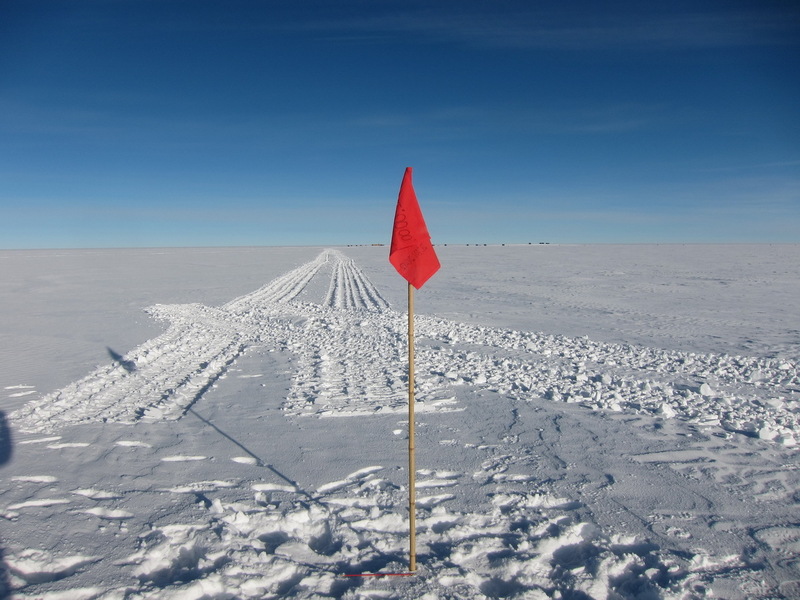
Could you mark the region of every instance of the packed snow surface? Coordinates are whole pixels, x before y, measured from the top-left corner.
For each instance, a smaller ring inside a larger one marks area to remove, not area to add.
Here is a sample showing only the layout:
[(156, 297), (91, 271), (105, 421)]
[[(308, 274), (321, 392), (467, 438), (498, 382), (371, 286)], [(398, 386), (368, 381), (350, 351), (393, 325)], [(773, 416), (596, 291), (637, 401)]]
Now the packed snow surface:
[(445, 598), (595, 599), (616, 598), (800, 598), (800, 449), (800, 247), (792, 246), (538, 246), (436, 247), (443, 269), (416, 294), (417, 574), (406, 577), (368, 575), (406, 572), (408, 558), (406, 285), (387, 262), (386, 248), (283, 248), (1, 252), (0, 443), (0, 594), (20, 599)]

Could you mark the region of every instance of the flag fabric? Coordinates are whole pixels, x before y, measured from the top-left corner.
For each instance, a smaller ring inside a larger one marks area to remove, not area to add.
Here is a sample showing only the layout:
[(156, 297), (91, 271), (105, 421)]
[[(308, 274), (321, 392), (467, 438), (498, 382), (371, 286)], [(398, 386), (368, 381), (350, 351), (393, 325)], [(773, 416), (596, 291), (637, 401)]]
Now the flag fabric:
[(395, 215), (389, 258), (390, 262), (402, 277), (417, 289), (421, 288), (428, 279), (439, 270), (440, 264), (431, 242), (429, 234), (413, 188), (412, 179), (412, 168), (408, 167), (405, 171), (400, 190)]

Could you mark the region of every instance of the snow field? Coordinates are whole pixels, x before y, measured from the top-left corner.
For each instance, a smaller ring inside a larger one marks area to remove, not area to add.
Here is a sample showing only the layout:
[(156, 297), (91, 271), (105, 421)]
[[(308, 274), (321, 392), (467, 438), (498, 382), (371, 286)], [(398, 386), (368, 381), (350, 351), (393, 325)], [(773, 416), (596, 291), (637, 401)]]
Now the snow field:
[[(367, 598), (382, 591), (392, 598), (394, 581), (344, 578), (349, 574), (403, 571), (406, 563), (407, 521), (403, 514), (407, 499), (400, 486), (382, 475), (384, 468), (376, 465), (358, 470), (311, 493), (292, 486), (255, 483), (250, 501), (227, 502), (213, 497), (214, 492), (238, 485), (230, 481), (204, 481), (165, 490), (172, 494), (196, 496), (201, 507), (192, 522), (148, 527), (137, 535), (137, 550), (113, 562), (138, 582), (137, 586), (72, 588), (42, 596), (25, 594), (26, 589), (66, 579), (100, 561), (103, 556), (82, 554), (60, 555), (28, 548), (6, 556), (11, 586), (22, 591), (12, 598), (200, 598), (213, 597), (262, 598)], [(490, 508), (480, 513), (448, 509), (446, 503), (455, 497), (449, 493), (419, 496), (418, 541), (420, 572), (406, 593), (442, 597), (551, 597), (555, 589), (581, 591), (594, 598), (630, 592), (677, 599), (707, 574), (744, 566), (736, 557), (715, 557), (700, 553), (688, 561), (684, 557), (664, 555), (654, 546), (634, 537), (605, 534), (594, 525), (575, 518), (575, 502), (553, 496), (520, 477), (500, 477), (507, 467), (496, 460), (486, 460), (472, 479), (506, 482), (490, 495)], [(135, 517), (125, 510), (98, 506), (78, 511), (112, 524)], [(469, 474), (421, 471), (431, 478), (427, 487), (447, 486)], [(120, 496), (100, 490), (74, 490), (73, 494), (102, 503), (117, 500)], [(15, 508), (30, 511), (50, 504), (32, 504)], [(20, 520), (20, 513), (5, 518)]]
[[(0, 581), (13, 598), (86, 599), (375, 598), (792, 598), (800, 591), (799, 529), (791, 516), (800, 479), (797, 467), (798, 372), (792, 359), (689, 352), (476, 325), (425, 315), (417, 316), (418, 430), (418, 575), (412, 578), (344, 577), (349, 574), (404, 571), (407, 559), (407, 498), (403, 462), (405, 422), (405, 314), (393, 310), (357, 265), (339, 251), (328, 250), (263, 287), (215, 308), (197, 303), (153, 306), (148, 313), (166, 324), (166, 331), (60, 390), (32, 399), (10, 416), (16, 457), (4, 469), (5, 490), (0, 495), (0, 536), (6, 573)], [(5, 388), (10, 397), (36, 388), (16, 382)]]
[[(141, 419), (176, 419), (251, 345), (268, 345), (299, 354), (299, 368), (284, 408), (293, 415), (348, 416), (383, 411), (405, 411), (405, 316), (388, 309), (386, 302), (354, 263), (340, 252), (327, 249), (316, 258), (262, 288), (216, 309), (194, 304), (151, 307), (150, 314), (171, 324), (166, 333), (127, 354), (123, 360), (102, 368), (64, 389), (29, 403), (13, 416), (23, 430), (44, 431), (74, 422), (98, 420), (129, 423)], [(490, 390), (522, 400), (533, 397), (580, 403), (591, 409), (651, 413), (757, 437), (787, 446), (796, 446), (800, 401), (793, 394), (800, 384), (797, 364), (787, 360), (663, 351), (658, 349), (475, 326), (424, 316), (417, 318), (417, 356), (420, 379), (420, 409), (454, 410), (452, 388), (462, 386)], [(323, 305), (291, 303), (326, 266), (330, 272), (330, 283)]]

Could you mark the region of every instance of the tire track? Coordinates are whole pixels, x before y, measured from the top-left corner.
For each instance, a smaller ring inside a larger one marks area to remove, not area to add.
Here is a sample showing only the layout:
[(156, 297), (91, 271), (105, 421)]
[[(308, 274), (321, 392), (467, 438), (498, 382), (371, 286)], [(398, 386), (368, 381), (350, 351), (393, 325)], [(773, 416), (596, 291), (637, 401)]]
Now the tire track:
[(336, 260), (328, 291), (322, 305), (347, 310), (361, 309), (368, 310), (382, 310), (388, 308), (388, 304), (369, 280), (353, 261), (338, 251), (330, 251), (330, 256)]
[[(51, 431), (70, 424), (101, 421), (132, 423), (142, 419), (177, 419), (223, 375), (229, 366), (251, 346), (267, 344), (284, 348), (300, 349), (315, 337), (308, 329), (296, 329), (293, 324), (299, 317), (311, 323), (323, 305), (293, 302), (324, 269), (331, 272), (330, 292), (324, 304), (338, 313), (372, 311), (389, 306), (353, 261), (336, 250), (326, 250), (314, 259), (283, 275), (255, 291), (235, 299), (218, 308), (198, 304), (156, 305), (146, 310), (150, 315), (170, 324), (164, 333), (132, 350), (119, 361), (99, 367), (80, 380), (23, 406), (12, 417), (24, 431)], [(342, 392), (364, 394), (363, 387), (359, 387), (359, 368), (351, 361), (340, 368), (336, 362), (328, 361), (329, 369), (321, 371), (304, 357), (301, 362), (303, 372), (312, 372), (309, 381), (322, 382), (311, 386), (311, 392), (316, 393), (324, 387), (332, 398), (340, 397)], [(340, 376), (331, 374), (337, 369), (343, 371)], [(344, 322), (338, 329), (347, 330)]]
[(14, 416), (28, 429), (35, 424), (35, 430), (52, 430), (67, 424), (101, 420), (130, 424), (141, 419), (174, 419), (180, 417), (187, 408), (224, 373), (226, 369), (246, 348), (238, 332), (207, 307), (188, 305), (192, 308), (181, 315), (180, 306), (152, 307), (151, 312), (155, 317), (174, 321), (164, 334), (131, 351), (124, 359), (125, 363), (135, 365), (133, 369), (123, 367), (118, 363), (102, 366), (80, 380), (39, 400), (26, 404)]
[(328, 262), (331, 251), (324, 251), (315, 259), (277, 278), (268, 284), (251, 293), (228, 302), (221, 308), (233, 312), (239, 312), (270, 303), (288, 303), (298, 296), (324, 265)]
[[(157, 305), (148, 310), (154, 317), (169, 322), (167, 332), (130, 352), (122, 361), (100, 367), (83, 379), (26, 405), (12, 416), (23, 429), (45, 431), (72, 423), (106, 420), (130, 423), (142, 418), (176, 419), (214, 383), (238, 357), (253, 345), (266, 345), (297, 354), (299, 366), (283, 408), (291, 415), (341, 416), (405, 410), (406, 316), (392, 310), (360, 269), (341, 252), (327, 249), (313, 260), (281, 276), (256, 291), (216, 308), (196, 304)], [(494, 392), (519, 401), (542, 398), (581, 405), (591, 409), (682, 419), (702, 427), (714, 427), (794, 447), (800, 440), (799, 370), (792, 361), (662, 350), (635, 345), (598, 343), (585, 338), (573, 338), (468, 325), (434, 317), (417, 316), (418, 398), (421, 410), (452, 410), (455, 397), (483, 391)], [(330, 280), (318, 303), (295, 301), (302, 292), (311, 297), (311, 283), (328, 274)]]
[(403, 326), (403, 317), (395, 313), (356, 313), (326, 309), (307, 322), (301, 334), (290, 343), (300, 357), (298, 368), (283, 409), (289, 414), (308, 416), (346, 416), (379, 412), (396, 412), (406, 409), (404, 346), (399, 331)]

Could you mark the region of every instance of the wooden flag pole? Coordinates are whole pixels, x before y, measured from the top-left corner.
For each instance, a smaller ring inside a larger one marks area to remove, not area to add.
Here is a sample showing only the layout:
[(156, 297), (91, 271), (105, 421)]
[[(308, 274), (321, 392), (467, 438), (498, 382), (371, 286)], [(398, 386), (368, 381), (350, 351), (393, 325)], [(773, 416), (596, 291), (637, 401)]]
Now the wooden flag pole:
[(415, 491), (415, 426), (414, 405), (415, 401), (414, 390), (414, 287), (409, 282), (408, 287), (408, 363), (409, 407), (408, 411), (409, 421), (408, 449), (409, 453), (408, 467), (409, 471), (409, 515), (410, 519), (409, 552), (409, 571), (416, 572), (416, 534), (415, 511), (416, 504)]
[(410, 522), (409, 543), (409, 569), (412, 574), (416, 571), (416, 539), (415, 440), (414, 329), (414, 312), (413, 303), (414, 289), (420, 289), (430, 277), (438, 271), (441, 266), (435, 252), (412, 185), (412, 168), (407, 166), (401, 185), (396, 209), (389, 256), (389, 261), (408, 283), (408, 359), (409, 433), (408, 437), (409, 459), (408, 463), (409, 474), (409, 518)]

